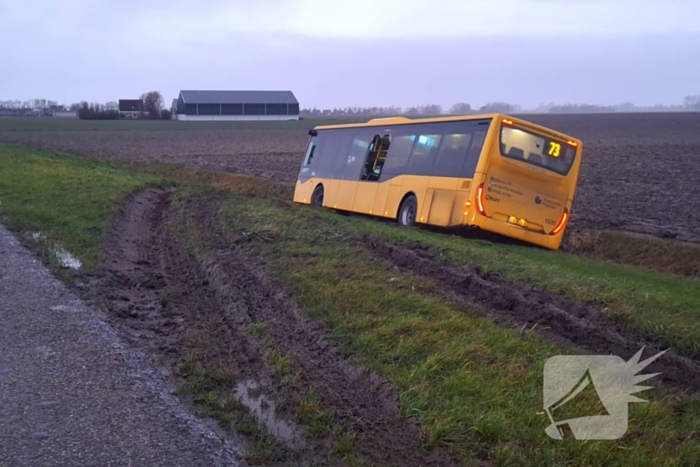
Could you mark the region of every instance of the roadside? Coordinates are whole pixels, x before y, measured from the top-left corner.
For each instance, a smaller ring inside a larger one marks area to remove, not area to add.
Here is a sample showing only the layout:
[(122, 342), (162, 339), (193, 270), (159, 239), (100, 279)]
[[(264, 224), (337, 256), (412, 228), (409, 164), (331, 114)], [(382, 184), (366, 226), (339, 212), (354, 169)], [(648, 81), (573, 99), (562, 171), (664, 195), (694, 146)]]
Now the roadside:
[(0, 386), (0, 466), (42, 465), (71, 466), (99, 465), (104, 466), (133, 465), (166, 466), (239, 466), (240, 449), (236, 442), (224, 439), (202, 420), (194, 417), (172, 392), (165, 373), (154, 369), (144, 355), (124, 345), (94, 309), (88, 307), (60, 282), (4, 228), (0, 227)]

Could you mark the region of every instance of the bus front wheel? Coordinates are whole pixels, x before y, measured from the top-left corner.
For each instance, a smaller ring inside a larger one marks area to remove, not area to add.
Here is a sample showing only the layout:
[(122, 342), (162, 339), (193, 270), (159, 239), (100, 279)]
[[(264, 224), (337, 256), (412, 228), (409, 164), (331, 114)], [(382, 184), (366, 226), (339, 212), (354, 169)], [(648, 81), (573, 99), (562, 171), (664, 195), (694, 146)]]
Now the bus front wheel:
[(321, 207), (323, 206), (324, 194), (324, 189), (322, 185), (318, 185), (315, 189), (312, 195), (311, 199), (311, 203), (310, 203), (312, 207)]
[(417, 207), (417, 201), (415, 196), (411, 195), (404, 200), (399, 210), (398, 221), (399, 225), (408, 227), (414, 225), (416, 219)]

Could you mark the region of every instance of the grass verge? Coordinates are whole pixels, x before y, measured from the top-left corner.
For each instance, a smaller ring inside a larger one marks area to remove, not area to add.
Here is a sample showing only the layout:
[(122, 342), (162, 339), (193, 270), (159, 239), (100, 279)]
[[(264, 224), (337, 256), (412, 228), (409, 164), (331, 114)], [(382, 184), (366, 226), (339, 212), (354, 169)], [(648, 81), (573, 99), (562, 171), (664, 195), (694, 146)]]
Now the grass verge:
[(675, 274), (692, 277), (700, 277), (700, 245), (665, 240), (651, 236), (631, 233), (611, 231), (580, 230), (568, 233), (564, 244), (571, 253), (581, 254), (595, 258), (644, 268), (664, 273)]
[(289, 185), (281, 185), (267, 179), (251, 177), (245, 175), (210, 171), (195, 167), (182, 166), (175, 164), (156, 162), (128, 162), (119, 164), (132, 171), (144, 172), (156, 176), (204, 185), (220, 190), (235, 194), (240, 194), (252, 196), (288, 199), (293, 195), (293, 187)]
[[(22, 234), (26, 240), (33, 241), (48, 261), (55, 265), (59, 264), (53, 252), (54, 248), (59, 246), (79, 258), (88, 271), (101, 261), (104, 238), (108, 232), (108, 220), (116, 212), (122, 199), (129, 193), (149, 185), (168, 184), (161, 179), (145, 174), (136, 174), (100, 163), (73, 156), (0, 144), (0, 215), (9, 228)], [(42, 234), (32, 236), (31, 232)]]
[[(569, 352), (530, 333), (500, 328), (473, 309), (439, 298), (430, 282), (372, 260), (354, 238), (366, 231), (390, 240), (419, 240), (442, 249), (445, 260), (476, 262), (510, 277), (536, 283), (585, 301), (608, 300), (620, 305), (633, 306), (631, 285), (644, 280), (656, 286), (649, 293), (670, 294), (682, 299), (682, 290), (671, 288), (677, 277), (658, 283), (663, 275), (529, 248), (473, 242), (414, 229), (403, 230), (384, 223), (295, 206), (290, 209), (265, 200), (235, 197), (223, 205), (219, 219), (233, 241), (249, 238), (272, 259), (267, 270), (280, 280), (309, 315), (329, 325), (335, 338), (356, 361), (389, 378), (402, 390), (401, 400), (406, 414), (420, 419), (427, 445), (442, 446), (468, 463), (489, 459), (500, 465), (693, 465), (700, 456), (700, 448), (690, 442), (700, 428), (700, 404), (687, 396), (659, 390), (643, 394), (652, 402), (630, 405), (630, 426), (626, 437), (619, 441), (591, 442), (549, 440), (543, 431), (548, 423), (542, 415), (542, 369), (545, 361), (551, 356)], [(580, 284), (582, 273), (589, 279)], [(579, 409), (593, 408), (584, 403)]]

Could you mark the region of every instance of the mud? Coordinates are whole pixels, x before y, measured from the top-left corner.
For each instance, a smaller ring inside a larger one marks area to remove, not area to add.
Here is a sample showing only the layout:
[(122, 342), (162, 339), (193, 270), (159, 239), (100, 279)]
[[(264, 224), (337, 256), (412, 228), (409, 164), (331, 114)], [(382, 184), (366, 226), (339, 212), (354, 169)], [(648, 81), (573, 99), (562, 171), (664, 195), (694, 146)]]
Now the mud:
[(415, 420), (405, 420), (400, 413), (399, 391), (387, 380), (362, 368), (348, 363), (347, 358), (326, 338), (328, 331), (324, 326), (306, 316), (285, 293), (260, 272), (265, 265), (265, 259), (258, 256), (243, 236), (235, 245), (223, 240), (218, 228), (212, 221), (211, 216), (200, 218), (202, 231), (210, 234), (206, 241), (209, 250), (215, 252), (214, 267), (217, 272), (208, 276), (221, 299), (237, 297), (247, 314), (240, 319), (247, 326), (251, 323), (265, 323), (267, 336), (274, 342), (274, 348), (283, 354), (292, 356), (298, 378), (284, 383), (283, 394), (291, 400), (315, 390), (322, 395), (322, 408), (344, 429), (355, 435), (357, 451), (363, 461), (371, 465), (420, 466), (443, 466), (458, 465), (457, 461), (438, 449), (427, 451), (421, 445), (419, 428)]
[(93, 299), (108, 309), (130, 340), (162, 355), (178, 354), (178, 338), (173, 331), (182, 326), (184, 318), (168, 309), (164, 297), (166, 282), (160, 264), (162, 249), (158, 240), (162, 234), (162, 221), (171, 199), (173, 191), (154, 188), (130, 195), (122, 205), (118, 214), (112, 222), (110, 235), (106, 243), (103, 264), (97, 274), (100, 279), (94, 283)]
[[(111, 232), (105, 248), (104, 262), (91, 291), (95, 301), (101, 304), (127, 340), (145, 350), (166, 370), (189, 360), (192, 352), (206, 352), (206, 356), (197, 355), (209, 366), (217, 368), (238, 381), (255, 385), (255, 397), (247, 392), (237, 394), (242, 404), (249, 405), (254, 416), (256, 409), (266, 405), (265, 419), (260, 421), (279, 442), (283, 454), (286, 448), (300, 449), (304, 446), (297, 441), (302, 431), (288, 419), (291, 415), (263, 401), (267, 393), (273, 393), (272, 374), (262, 357), (264, 351), (250, 337), (240, 319), (241, 310), (237, 301), (222, 302), (209, 285), (208, 271), (202, 270), (194, 257), (183, 254), (169, 230), (165, 228), (173, 191), (151, 188), (128, 196), (112, 223)], [(175, 383), (185, 382), (175, 377)]]
[[(498, 323), (519, 329), (528, 328), (563, 345), (589, 353), (618, 355), (624, 358), (630, 358), (645, 345), (645, 355), (652, 355), (660, 351), (660, 343), (646, 340), (608, 318), (604, 313), (592, 306), (574, 303), (566, 298), (522, 284), (509, 281), (496, 274), (481, 272), (478, 267), (470, 264), (463, 266), (440, 264), (436, 259), (437, 253), (421, 243), (397, 244), (387, 242), (366, 234), (361, 243), (377, 258), (420, 276), (433, 280), (439, 290), (450, 300), (478, 305), (488, 317)], [(678, 355), (672, 349), (648, 367), (650, 373), (661, 372), (660, 378), (665, 384), (693, 391), (700, 391), (700, 355)]]
[[(104, 265), (93, 291), (129, 340), (145, 349), (167, 368), (187, 360), (189, 348), (201, 347), (202, 340), (209, 342), (206, 359), (229, 372), (238, 383), (231, 389), (278, 441), (302, 455), (303, 463), (316, 462), (326, 465), (331, 438), (309, 438), (294, 421), (290, 408), (305, 394), (314, 391), (321, 395), (321, 406), (335, 423), (355, 437), (355, 449), (361, 460), (370, 465), (431, 466), (459, 465), (457, 461), (438, 448), (428, 451), (422, 446), (418, 424), (401, 416), (398, 390), (386, 380), (350, 363), (327, 339), (328, 329), (304, 315), (293, 302), (261, 272), (265, 259), (257, 256), (244, 239), (235, 245), (223, 240), (215, 220), (221, 199), (189, 200), (186, 212), (195, 213), (193, 221), (207, 255), (205, 259), (185, 253), (176, 225), (167, 227), (172, 190), (148, 189), (128, 197), (114, 221), (111, 235), (106, 246)], [(296, 378), (276, 379), (265, 357), (271, 348), (292, 358)], [(248, 328), (255, 323), (264, 323), (269, 346), (251, 337)]]

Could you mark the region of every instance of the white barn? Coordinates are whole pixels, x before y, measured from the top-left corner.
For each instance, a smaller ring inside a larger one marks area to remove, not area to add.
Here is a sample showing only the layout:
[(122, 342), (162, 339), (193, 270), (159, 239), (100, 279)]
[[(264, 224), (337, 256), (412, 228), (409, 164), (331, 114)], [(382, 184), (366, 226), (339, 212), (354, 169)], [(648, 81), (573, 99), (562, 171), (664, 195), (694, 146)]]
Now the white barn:
[(182, 90), (179, 94), (175, 108), (178, 120), (193, 121), (216, 120), (298, 120), (300, 110), (298, 101), (291, 91), (202, 91)]

